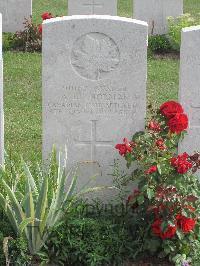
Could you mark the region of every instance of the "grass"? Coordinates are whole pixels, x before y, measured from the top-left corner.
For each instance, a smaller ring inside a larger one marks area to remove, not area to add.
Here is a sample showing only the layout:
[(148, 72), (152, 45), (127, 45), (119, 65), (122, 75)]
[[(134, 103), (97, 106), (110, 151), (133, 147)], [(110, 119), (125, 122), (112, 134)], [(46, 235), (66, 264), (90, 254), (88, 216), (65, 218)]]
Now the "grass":
[(190, 13), (194, 15), (198, 13), (200, 13), (200, 1), (198, 0), (184, 0), (184, 13)]
[(55, 15), (60, 16), (67, 15), (67, 1), (65, 0), (34, 0), (33, 3), (33, 16), (34, 22), (41, 23), (41, 14), (45, 12), (50, 12)]
[[(55, 15), (61, 16), (66, 15), (67, 15), (67, 0), (34, 0), (33, 3), (33, 17), (35, 22), (40, 23), (41, 23), (41, 14), (44, 12), (48, 11)], [(118, 0), (118, 15), (121, 16), (127, 17), (131, 17), (133, 13), (133, 0)], [(184, 12), (192, 13), (193, 14), (200, 13), (200, 0), (184, 0)]]
[(179, 76), (179, 60), (167, 58), (165, 59), (160, 59), (162, 58), (156, 59), (152, 58), (148, 60), (148, 77), (147, 92), (147, 96), (148, 102), (156, 106), (157, 107), (161, 105), (164, 101), (172, 99), (178, 99)]
[[(47, 11), (50, 12), (55, 15), (60, 16), (67, 15), (67, 0), (34, 0), (33, 3), (33, 17), (35, 22), (37, 23), (41, 23), (41, 15), (42, 13)], [(131, 17), (132, 15), (132, 0), (119, 0), (118, 3), (118, 15), (120, 16)]]
[[(35, 161), (41, 159), (41, 136), (42, 132), (41, 119), (42, 106), (41, 105), (41, 54), (18, 53), (10, 52), (4, 52), (4, 77), (5, 123), (5, 139), (7, 152), (22, 154), (26, 161)], [(148, 63), (148, 102), (156, 103), (158, 105), (164, 101), (170, 99), (177, 99), (178, 92), (179, 66), (179, 61), (176, 59), (149, 58)], [(67, 7), (66, 0), (33, 0), (33, 17), (35, 22), (40, 23), (40, 14), (46, 11), (49, 11), (57, 15), (63, 15), (67, 14)], [(131, 16), (132, 12), (132, 0), (120, 0), (118, 6), (118, 13), (122, 16)], [(196, 13), (200, 12), (200, 0), (185, 0), (184, 5), (185, 12), (189, 12)]]
[(41, 105), (41, 54), (29, 54), (6, 52), (4, 55), (4, 93), (5, 107), (4, 105), (5, 113), (5, 133), (6, 149), (8, 152), (22, 154), (25, 159), (32, 160), (40, 159), (41, 157)]

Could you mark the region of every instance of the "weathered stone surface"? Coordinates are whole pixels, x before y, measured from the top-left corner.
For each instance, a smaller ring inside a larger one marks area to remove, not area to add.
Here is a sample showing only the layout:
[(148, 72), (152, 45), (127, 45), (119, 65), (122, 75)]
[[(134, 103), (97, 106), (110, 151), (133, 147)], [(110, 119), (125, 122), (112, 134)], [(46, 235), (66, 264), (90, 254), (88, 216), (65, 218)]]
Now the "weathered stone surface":
[(180, 60), (180, 90), (179, 95), (180, 101), (183, 105), (185, 110), (189, 117), (190, 125), (188, 132), (188, 134), (180, 145), (180, 152), (186, 151), (191, 154), (195, 151), (200, 151), (200, 48), (200, 26), (193, 27), (185, 28), (182, 31), (181, 53)]
[[(105, 185), (110, 183), (111, 177), (107, 175), (112, 173), (113, 158), (119, 158), (115, 149), (115, 144), (120, 143), (125, 136), (131, 137), (133, 133), (144, 128), (146, 105), (147, 48), (147, 24), (136, 20), (107, 16), (74, 16), (49, 20), (44, 22), (43, 27), (43, 158), (47, 159), (54, 143), (61, 152), (67, 147), (68, 151), (68, 160), (70, 167), (77, 162), (96, 161), (100, 164), (100, 183)], [(86, 162), (81, 169), (81, 181), (83, 185), (91, 174), (99, 173), (99, 169)]]
[(4, 163), (3, 162), (4, 148), (4, 123), (3, 106), (3, 67), (2, 50), (2, 16), (0, 13), (0, 164)]
[(113, 16), (117, 15), (117, 0), (68, 0), (68, 15), (95, 15), (93, 14), (100, 15), (113, 15)]
[(177, 17), (183, 14), (183, 0), (134, 0), (134, 17), (135, 19), (139, 19), (147, 22), (149, 26), (149, 34), (154, 35), (167, 33), (168, 29), (168, 25), (167, 20), (168, 16)]
[(32, 0), (0, 0), (0, 13), (2, 13), (3, 27), (3, 32), (14, 32), (19, 31), (24, 29), (24, 22), (25, 18), (29, 18), (32, 14)]

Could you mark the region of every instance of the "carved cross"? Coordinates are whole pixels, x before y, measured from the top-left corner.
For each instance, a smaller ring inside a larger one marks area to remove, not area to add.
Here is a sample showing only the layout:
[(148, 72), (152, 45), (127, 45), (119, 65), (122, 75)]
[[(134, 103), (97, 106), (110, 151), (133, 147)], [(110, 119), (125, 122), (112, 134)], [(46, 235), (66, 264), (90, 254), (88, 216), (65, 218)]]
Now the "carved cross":
[(95, 14), (95, 8), (101, 8), (104, 6), (102, 4), (98, 4), (94, 2), (97, 0), (91, 0), (91, 2), (90, 3), (86, 3), (82, 5), (87, 6), (91, 8), (91, 13), (94, 14)]
[(98, 141), (97, 138), (97, 120), (91, 120), (91, 140), (89, 141), (76, 141), (76, 145), (83, 146), (91, 145), (90, 146), (91, 152), (90, 150), (91, 157), (91, 161), (95, 161), (96, 159), (96, 151), (97, 147), (112, 147), (113, 145), (113, 141)]

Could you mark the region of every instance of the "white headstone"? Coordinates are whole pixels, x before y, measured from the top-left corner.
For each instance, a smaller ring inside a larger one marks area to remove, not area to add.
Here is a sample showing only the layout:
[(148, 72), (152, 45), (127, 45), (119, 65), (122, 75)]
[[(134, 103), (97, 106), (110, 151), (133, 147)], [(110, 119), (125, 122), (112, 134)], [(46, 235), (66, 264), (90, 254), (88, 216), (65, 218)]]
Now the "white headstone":
[(195, 151), (200, 151), (200, 26), (185, 28), (182, 31), (181, 53), (180, 58), (180, 90), (179, 97), (180, 101), (183, 105), (186, 113), (188, 114), (190, 123), (188, 134), (180, 145), (181, 152), (184, 151), (189, 152), (189, 155)]
[(3, 32), (10, 32), (14, 33), (14, 32), (23, 30), (24, 28), (24, 24), (25, 18), (29, 18), (32, 14), (32, 0), (0, 0), (0, 13), (2, 13), (3, 27)]
[(4, 123), (3, 106), (3, 66), (2, 49), (2, 16), (0, 13), (0, 164), (3, 164), (4, 146)]
[(68, 15), (95, 15), (93, 14), (100, 15), (111, 15), (116, 16), (117, 14), (117, 0), (68, 0)]
[(168, 23), (167, 19), (169, 16), (176, 17), (177, 17), (183, 14), (183, 0), (134, 0), (134, 17), (135, 19), (139, 19), (147, 22), (149, 26), (149, 34), (152, 35), (157, 35), (166, 34), (168, 30)]
[[(101, 168), (101, 184), (107, 185), (111, 179), (108, 174), (112, 174), (114, 157), (118, 157), (114, 144), (121, 143), (124, 136), (131, 138), (133, 133), (144, 128), (146, 105), (147, 48), (147, 40), (148, 28), (146, 22), (111, 16), (74, 16), (48, 20), (43, 23), (43, 158), (47, 159), (50, 154), (54, 143), (58, 150), (64, 151), (66, 145), (68, 152), (68, 162), (71, 167), (77, 162), (97, 161)], [(91, 164), (83, 164), (81, 180), (85, 183), (91, 173), (96, 174), (96, 169), (90, 169)]]

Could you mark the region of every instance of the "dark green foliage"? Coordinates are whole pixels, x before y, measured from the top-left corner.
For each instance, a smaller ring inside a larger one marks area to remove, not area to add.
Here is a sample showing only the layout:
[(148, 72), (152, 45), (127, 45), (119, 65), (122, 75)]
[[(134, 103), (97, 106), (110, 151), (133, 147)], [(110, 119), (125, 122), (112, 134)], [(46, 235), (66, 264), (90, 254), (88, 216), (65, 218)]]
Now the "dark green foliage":
[(148, 46), (150, 50), (151, 51), (157, 53), (166, 53), (172, 51), (172, 47), (169, 41), (169, 40), (166, 35), (157, 35), (153, 36), (149, 36)]
[(3, 251), (3, 241), (5, 237), (14, 236), (14, 234), (9, 223), (6, 218), (2, 209), (0, 209), (0, 265), (5, 265), (5, 259)]
[(56, 227), (53, 230), (46, 249), (40, 257), (47, 262), (55, 263), (57, 265), (79, 265), (83, 266), (85, 265), (89, 266), (106, 265), (120, 265), (125, 261), (133, 256), (135, 252), (135, 241), (134, 243), (128, 222), (128, 214), (121, 216), (113, 215), (112, 213), (95, 215), (80, 214), (76, 211), (73, 216), (66, 215), (66, 219)]
[(13, 36), (15, 34), (9, 33), (3, 33), (3, 51), (8, 51), (14, 49)]
[(22, 31), (16, 32), (15, 34), (7, 33), (3, 35), (3, 50), (5, 51), (10, 50), (14, 50), (26, 52), (40, 52), (42, 47), (42, 36), (40, 32), (38, 30), (38, 26), (33, 23), (32, 18), (28, 18), (30, 19), (25, 19), (24, 24), (24, 30)]
[(12, 265), (19, 266), (24, 266), (31, 265), (31, 258), (32, 258), (29, 254), (27, 242), (25, 239), (21, 238), (17, 238), (17, 239), (10, 240), (8, 244), (9, 250), (9, 259)]
[(181, 30), (186, 27), (190, 27), (192, 26), (199, 25), (200, 23), (200, 15), (198, 14), (194, 15), (193, 13), (192, 15), (188, 13), (189, 14), (185, 14), (177, 18), (170, 18), (169, 21), (169, 30), (168, 37), (169, 35), (169, 40), (173, 49), (177, 51), (180, 51), (181, 41)]
[(181, 31), (183, 28), (192, 26), (199, 25), (200, 21), (200, 15), (198, 14), (192, 14), (192, 15), (187, 13), (177, 18), (173, 18), (171, 17), (168, 19), (169, 31), (167, 35), (161, 35), (149, 36), (149, 48), (151, 52), (161, 53), (172, 52), (178, 52), (180, 51), (181, 39)]

